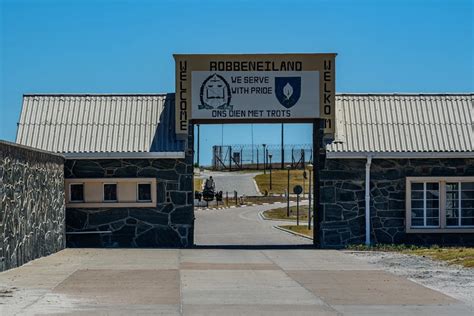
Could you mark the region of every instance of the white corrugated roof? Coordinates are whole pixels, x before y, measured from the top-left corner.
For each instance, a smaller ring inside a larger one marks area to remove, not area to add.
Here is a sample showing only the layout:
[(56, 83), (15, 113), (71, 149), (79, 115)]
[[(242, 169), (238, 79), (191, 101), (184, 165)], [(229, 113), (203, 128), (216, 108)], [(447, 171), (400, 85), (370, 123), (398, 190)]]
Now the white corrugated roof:
[(18, 127), (16, 143), (52, 152), (69, 153), (99, 153), (120, 152), (183, 151), (183, 145), (181, 141), (177, 141), (174, 134), (174, 95), (157, 94), (137, 95), (86, 94), (82, 95), (72, 94), (68, 95), (58, 94), (54, 95), (25, 95), (23, 99), (23, 105)]
[(426, 152), (473, 152), (474, 148), (473, 119), (473, 94), (337, 94), (336, 99), (336, 141), (326, 147), (329, 153), (365, 153), (369, 152), (378, 153), (382, 152), (403, 153)]
[[(71, 95), (25, 95), (17, 135), (17, 143), (53, 152), (70, 153), (133, 152), (174, 152), (183, 151), (183, 142), (177, 140), (174, 131), (174, 94), (118, 95)], [(336, 141), (326, 147), (329, 153), (360, 153), (473, 152), (474, 148), (473, 121), (473, 94), (337, 94), (336, 99)]]

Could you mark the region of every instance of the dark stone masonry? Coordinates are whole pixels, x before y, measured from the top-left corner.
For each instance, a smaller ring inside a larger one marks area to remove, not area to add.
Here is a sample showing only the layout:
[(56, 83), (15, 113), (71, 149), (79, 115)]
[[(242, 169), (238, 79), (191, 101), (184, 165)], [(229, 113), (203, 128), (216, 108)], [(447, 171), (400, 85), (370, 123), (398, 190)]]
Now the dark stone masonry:
[(67, 208), (66, 223), (68, 232), (101, 231), (110, 231), (110, 233), (69, 234), (67, 240), (68, 247), (187, 247), (193, 245), (193, 227), (194, 223), (193, 202), (193, 169), (191, 157), (184, 159), (129, 159), (99, 160), (67, 160), (65, 166), (65, 178), (122, 178), (155, 177), (157, 181), (157, 202), (156, 207), (148, 208), (99, 208), (95, 209)]
[(64, 187), (64, 160), (62, 156), (55, 155), (6, 142), (0, 140), (0, 271), (17, 267), (31, 260), (57, 252), (65, 247), (65, 210)]
[[(439, 233), (427, 234), (405, 233), (405, 195), (406, 177), (413, 176), (474, 176), (474, 159), (374, 159), (371, 166), (370, 199), (372, 231), (371, 238), (374, 243), (443, 244), (474, 245), (474, 234)], [(327, 248), (336, 247), (342, 247), (348, 244), (360, 244), (365, 242), (365, 171), (366, 159), (326, 159), (324, 168), (321, 172), (321, 200), (324, 216), (321, 226), (321, 234), (322, 246)]]

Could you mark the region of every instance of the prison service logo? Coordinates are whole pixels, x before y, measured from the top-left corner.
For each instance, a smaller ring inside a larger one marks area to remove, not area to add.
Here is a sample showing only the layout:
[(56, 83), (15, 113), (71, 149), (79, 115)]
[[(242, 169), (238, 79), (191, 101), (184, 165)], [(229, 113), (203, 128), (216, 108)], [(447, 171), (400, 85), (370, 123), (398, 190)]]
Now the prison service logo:
[(206, 78), (203, 82), (200, 89), (200, 102), (201, 102), (198, 106), (199, 110), (205, 109), (212, 110), (216, 109), (223, 110), (232, 110), (232, 106), (230, 103), (232, 97), (230, 87), (228, 83), (225, 78), (218, 74), (214, 73)]
[(301, 94), (301, 77), (275, 77), (275, 95), (281, 105), (288, 109), (292, 107), (297, 103), (300, 98)]

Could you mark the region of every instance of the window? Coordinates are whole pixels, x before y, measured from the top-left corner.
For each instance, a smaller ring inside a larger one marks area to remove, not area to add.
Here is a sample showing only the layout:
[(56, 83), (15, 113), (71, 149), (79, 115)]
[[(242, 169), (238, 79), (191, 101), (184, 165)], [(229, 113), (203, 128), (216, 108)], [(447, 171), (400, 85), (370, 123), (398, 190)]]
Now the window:
[(474, 177), (407, 177), (407, 232), (434, 232), (441, 230), (448, 232), (474, 232)]
[(448, 182), (446, 185), (446, 226), (453, 227), (474, 226), (474, 182)]
[(65, 179), (66, 195), (66, 207), (75, 208), (113, 208), (136, 207), (156, 207), (157, 199), (157, 178), (81, 178), (79, 179)]
[(75, 183), (77, 184), (70, 184), (70, 201), (73, 202), (83, 202), (84, 200), (84, 184), (79, 184)]
[(113, 183), (114, 184), (108, 183), (103, 185), (104, 190), (103, 188), (104, 195), (103, 193), (103, 200), (106, 202), (116, 202), (117, 200), (117, 184)]
[(411, 223), (413, 227), (439, 227), (439, 183), (435, 182), (423, 182), (421, 183), (412, 183), (411, 188)]
[(149, 183), (139, 183), (138, 186), (138, 201), (142, 202), (144, 201), (149, 202), (147, 201), (151, 201), (151, 184)]

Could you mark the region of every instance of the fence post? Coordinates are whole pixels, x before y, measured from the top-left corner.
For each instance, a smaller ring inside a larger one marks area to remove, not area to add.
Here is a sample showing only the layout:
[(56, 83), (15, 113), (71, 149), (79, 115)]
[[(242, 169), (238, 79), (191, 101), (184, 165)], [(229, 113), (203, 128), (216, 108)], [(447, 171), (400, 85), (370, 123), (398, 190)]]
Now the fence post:
[(235, 204), (237, 207), (238, 203), (238, 198), (237, 191), (234, 191)]
[(233, 147), (229, 146), (229, 171), (233, 170), (232, 169), (232, 148)]
[(294, 158), (294, 148), (292, 148), (291, 153), (292, 159), (291, 166), (293, 169), (295, 159)]
[(243, 160), (244, 162), (243, 157), (243, 150), (241, 147), (240, 154), (240, 168), (242, 171), (243, 167)]
[(257, 146), (257, 150), (256, 155), (257, 153), (256, 157), (257, 161), (256, 159), (257, 163), (257, 170), (259, 170), (259, 153), (258, 148)]
[(302, 157), (302, 167), (304, 171), (305, 168), (305, 153), (304, 149), (301, 149)]
[(297, 226), (299, 226), (299, 194), (297, 194)]

